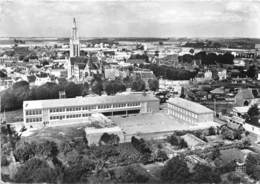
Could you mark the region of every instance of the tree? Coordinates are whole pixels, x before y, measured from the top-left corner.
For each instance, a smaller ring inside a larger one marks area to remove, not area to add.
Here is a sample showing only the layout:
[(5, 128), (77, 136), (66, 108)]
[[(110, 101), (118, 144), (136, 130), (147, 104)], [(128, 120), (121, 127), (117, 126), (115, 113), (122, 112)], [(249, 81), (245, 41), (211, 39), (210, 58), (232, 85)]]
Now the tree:
[(56, 181), (57, 174), (55, 170), (49, 167), (46, 161), (37, 158), (33, 158), (29, 160), (28, 160), (24, 165), (19, 168), (18, 169), (17, 173), (16, 173), (14, 178), (15, 182), (24, 183), (38, 183), (42, 182), (49, 183), (55, 183)]
[(169, 160), (163, 168), (161, 172), (161, 179), (164, 181), (169, 181), (178, 183), (183, 182), (183, 183), (188, 180), (191, 174), (190, 175), (189, 170), (185, 161), (179, 157), (174, 157), (170, 160)]
[(121, 181), (124, 183), (144, 183), (148, 181), (149, 179), (149, 177), (141, 172), (140, 173), (138, 168), (137, 170), (137, 168), (132, 166), (130, 166), (126, 167), (123, 171), (122, 178), (121, 176)]
[(92, 92), (96, 94), (101, 95), (103, 90), (103, 86), (102, 81), (97, 81), (93, 82), (93, 83), (91, 87), (92, 91)]
[(253, 178), (259, 181), (260, 179), (260, 165), (257, 165), (254, 169), (252, 176)]
[(165, 151), (159, 149), (157, 152), (156, 156), (156, 160), (163, 161), (167, 160), (168, 158), (168, 157)]
[(35, 156), (36, 151), (35, 147), (30, 144), (26, 142), (25, 142), (21, 144), (17, 146), (17, 147), (14, 151), (14, 155), (16, 160), (22, 162), (24, 162)]
[(131, 87), (133, 89), (131, 90), (137, 91), (141, 91), (145, 90), (145, 83), (142, 79), (138, 78), (134, 80)]
[(37, 149), (36, 153), (44, 157), (45, 158), (51, 158), (56, 157), (59, 151), (58, 150), (57, 144), (55, 142), (51, 141), (47, 141), (49, 140), (45, 141), (42, 143), (38, 145), (37, 144)]
[(246, 122), (250, 124), (257, 125), (259, 124), (259, 117), (260, 113), (258, 107), (258, 106), (259, 105), (255, 104), (251, 106), (248, 110), (246, 118)]
[(86, 178), (90, 175), (92, 170), (94, 170), (95, 166), (96, 165), (94, 161), (86, 158), (82, 156), (76, 156), (78, 157), (74, 158), (74, 161), (69, 163), (69, 167), (67, 167), (64, 169), (64, 173), (63, 182), (66, 183), (73, 183), (82, 181), (86, 182)]
[(194, 174), (192, 177), (192, 181), (194, 181), (198, 183), (219, 183), (221, 180), (220, 175), (216, 172), (210, 167), (205, 165), (197, 164), (194, 168), (195, 173)]
[(214, 127), (210, 127), (208, 130), (208, 134), (209, 136), (214, 135), (216, 135), (216, 132)]
[(212, 152), (212, 160), (214, 160), (218, 158), (220, 158), (221, 154), (219, 149), (217, 146)]
[(234, 140), (235, 136), (234, 138), (234, 134), (232, 130), (227, 127), (222, 127), (221, 132), (222, 135), (224, 139), (233, 140)]
[(248, 153), (248, 155), (245, 162), (246, 166), (246, 171), (248, 175), (252, 175), (253, 174), (255, 169), (258, 164), (260, 164), (260, 160), (259, 156), (255, 155), (250, 153), (249, 155)]
[(71, 82), (67, 83), (65, 87), (66, 97), (71, 98), (73, 98), (77, 96), (81, 96), (82, 92), (81, 85), (73, 83), (74, 82)]
[(126, 86), (119, 80), (114, 80), (110, 81), (106, 83), (104, 88), (105, 88), (106, 93), (109, 95), (113, 95), (117, 93), (118, 92), (122, 92), (126, 90)]
[(257, 69), (255, 65), (251, 65), (251, 67), (250, 65), (247, 71), (246, 70), (246, 75), (251, 78), (254, 79), (257, 77), (257, 73), (258, 73)]
[(149, 89), (153, 91), (157, 91), (159, 88), (159, 81), (156, 79), (149, 79), (148, 81)]

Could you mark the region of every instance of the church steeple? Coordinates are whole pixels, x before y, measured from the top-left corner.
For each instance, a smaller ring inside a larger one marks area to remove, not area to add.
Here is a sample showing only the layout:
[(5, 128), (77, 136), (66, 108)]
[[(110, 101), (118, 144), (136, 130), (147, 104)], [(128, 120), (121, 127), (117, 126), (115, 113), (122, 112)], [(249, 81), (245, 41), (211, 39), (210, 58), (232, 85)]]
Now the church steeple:
[(78, 36), (76, 21), (76, 20), (77, 19), (73, 18), (72, 34), (71, 36), (70, 43), (70, 57), (75, 57), (80, 56), (80, 44)]

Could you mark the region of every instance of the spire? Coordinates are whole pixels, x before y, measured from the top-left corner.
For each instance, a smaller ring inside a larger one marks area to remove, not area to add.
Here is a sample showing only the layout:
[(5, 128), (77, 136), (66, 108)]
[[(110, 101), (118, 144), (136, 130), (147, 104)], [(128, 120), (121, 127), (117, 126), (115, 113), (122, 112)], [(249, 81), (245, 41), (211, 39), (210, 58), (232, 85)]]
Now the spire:
[(76, 28), (76, 20), (74, 16), (73, 21), (73, 28)]
[(77, 30), (76, 20), (74, 16), (73, 20), (72, 33), (72, 38), (73, 40), (77, 40), (78, 39)]

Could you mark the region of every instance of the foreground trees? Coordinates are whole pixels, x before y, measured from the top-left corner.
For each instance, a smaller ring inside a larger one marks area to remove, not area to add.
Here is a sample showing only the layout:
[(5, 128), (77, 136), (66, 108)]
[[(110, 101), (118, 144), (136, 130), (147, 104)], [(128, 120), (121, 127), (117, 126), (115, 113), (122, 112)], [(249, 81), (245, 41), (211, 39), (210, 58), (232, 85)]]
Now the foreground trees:
[(179, 157), (173, 157), (172, 159), (168, 161), (164, 167), (161, 172), (161, 178), (163, 181), (179, 183), (184, 183), (189, 180), (190, 175), (188, 167), (185, 161)]
[(29, 160), (28, 160), (24, 165), (20, 167), (15, 175), (14, 181), (21, 183), (38, 183), (42, 182), (51, 183), (56, 183), (57, 172), (52, 168), (49, 166), (45, 160), (42, 160), (37, 158), (33, 158)]

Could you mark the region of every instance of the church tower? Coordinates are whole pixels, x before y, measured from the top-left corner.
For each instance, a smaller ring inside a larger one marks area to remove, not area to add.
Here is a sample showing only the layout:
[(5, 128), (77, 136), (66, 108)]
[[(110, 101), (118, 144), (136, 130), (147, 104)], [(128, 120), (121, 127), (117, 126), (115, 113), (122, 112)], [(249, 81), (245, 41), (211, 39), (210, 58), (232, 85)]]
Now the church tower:
[(80, 56), (80, 43), (77, 31), (76, 19), (74, 17), (73, 22), (72, 33), (70, 41), (70, 57), (76, 57)]

